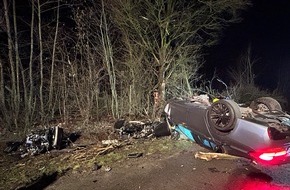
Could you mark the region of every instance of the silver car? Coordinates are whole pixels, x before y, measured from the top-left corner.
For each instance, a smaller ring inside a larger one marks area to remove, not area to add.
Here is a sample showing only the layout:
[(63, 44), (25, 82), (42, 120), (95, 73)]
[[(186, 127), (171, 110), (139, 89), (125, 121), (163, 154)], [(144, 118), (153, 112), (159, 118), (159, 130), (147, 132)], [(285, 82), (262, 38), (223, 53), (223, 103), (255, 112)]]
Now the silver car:
[(203, 146), (217, 152), (221, 152), (250, 159), (256, 163), (267, 165), (277, 165), (286, 163), (290, 161), (290, 118), (288, 114), (283, 111), (278, 101), (270, 97), (261, 97), (251, 103), (250, 107), (242, 107), (232, 100), (221, 99), (211, 103), (204, 101), (197, 101), (198, 97), (192, 100), (172, 100), (166, 105), (164, 109), (167, 121), (178, 133), (182, 133), (190, 139)]

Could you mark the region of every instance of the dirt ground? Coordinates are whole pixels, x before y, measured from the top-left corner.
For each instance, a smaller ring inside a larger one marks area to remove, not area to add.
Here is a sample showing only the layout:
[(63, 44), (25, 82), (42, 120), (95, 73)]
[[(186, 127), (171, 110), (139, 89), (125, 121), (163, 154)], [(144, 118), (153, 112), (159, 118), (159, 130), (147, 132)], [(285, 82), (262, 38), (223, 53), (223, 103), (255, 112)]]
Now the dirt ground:
[(290, 190), (290, 181), (287, 176), (289, 176), (289, 166), (274, 169), (270, 172), (254, 166), (244, 159), (224, 160), (214, 160), (208, 161), (197, 159), (193, 156), (196, 151), (205, 151), (204, 149), (192, 143), (192, 147), (169, 154), (156, 153), (133, 159), (126, 159), (121, 162), (117, 162), (111, 165), (112, 170), (108, 171), (101, 168), (98, 170), (89, 172), (69, 173), (61, 177), (45, 189), (48, 190), (55, 190), (59, 189), (66, 190), (76, 190), (80, 189), (89, 190), (93, 189), (116, 190), (130, 190), (134, 189), (157, 190), (161, 189), (172, 190), (180, 189), (215, 190), (252, 190), (256, 189), (271, 190)]
[[(71, 146), (61, 150), (53, 150), (48, 153), (22, 158), (17, 153), (8, 154), (3, 152), (6, 146), (6, 142), (21, 139), (18, 135), (1, 136), (0, 143), (0, 189), (69, 189), (77, 187), (73, 189), (94, 189), (94, 183), (104, 181), (92, 179), (93, 183), (92, 186), (88, 186), (86, 180), (93, 176), (107, 176), (113, 174), (123, 176), (123, 169), (129, 169), (129, 175), (139, 171), (148, 172), (148, 169), (154, 167), (154, 163), (158, 163), (162, 160), (173, 157), (183, 151), (186, 151), (192, 148), (193, 143), (188, 141), (177, 141), (167, 137), (159, 138), (120, 140), (117, 144), (104, 146), (100, 142), (105, 139), (110, 138), (116, 138), (115, 134), (112, 134), (111, 126), (107, 125), (103, 130), (97, 130), (92, 127), (88, 130), (83, 132), (80, 138)], [(139, 154), (138, 158), (129, 158), (132, 153)], [(103, 184), (101, 189), (106, 189), (105, 185)], [(84, 179), (78, 180), (84, 175)], [(141, 171), (139, 167), (144, 168)], [(120, 178), (116, 177), (117, 181)], [(83, 184), (79, 183), (82, 180)], [(64, 130), (69, 131), (69, 129)]]
[[(181, 189), (216, 189), (214, 190), (224, 189), (228, 182), (220, 179), (227, 178), (236, 168), (236, 164), (243, 166), (243, 163), (236, 161), (233, 162), (230, 166), (224, 167), (225, 161), (218, 160), (213, 160), (209, 162), (197, 159), (194, 158), (194, 153), (199, 150), (204, 150), (204, 149), (194, 144), (182, 150), (175, 150), (175, 152), (160, 153), (156, 153), (149, 155), (145, 155), (139, 158), (126, 159), (121, 162), (114, 163), (110, 167), (112, 168), (111, 172), (101, 168), (97, 171), (82, 173), (70, 173), (60, 178), (45, 189), (48, 190), (64, 189), (62, 190), (95, 189), (118, 190), (145, 189), (147, 190), (164, 189), (172, 190)], [(211, 180), (216, 178), (216, 180)]]
[[(233, 159), (214, 159), (210, 161), (202, 160), (194, 157), (195, 153), (199, 151), (207, 152), (209, 151), (192, 142), (185, 140), (174, 140), (169, 137), (164, 137), (156, 139), (139, 139), (131, 141), (123, 141), (117, 146), (101, 147), (102, 152), (98, 143), (105, 134), (90, 132), (95, 131), (92, 127), (91, 131), (86, 132), (76, 143), (88, 145), (81, 148), (70, 148), (59, 151), (53, 151), (49, 153), (23, 159), (10, 155), (4, 154), (1, 150), (0, 159), (0, 189), (14, 189), (23, 190), (27, 189), (64, 190), (89, 190), (93, 189), (108, 190), (126, 190), (141, 189), (152, 190), (159, 189), (174, 190), (178, 189), (217, 190), (251, 190), (255, 189), (276, 190), (290, 190), (290, 166), (286, 165), (282, 167), (264, 168), (260, 168), (252, 164), (247, 160), (241, 158)], [(0, 148), (4, 150), (4, 141), (1, 141)], [(131, 158), (132, 153), (139, 156)]]

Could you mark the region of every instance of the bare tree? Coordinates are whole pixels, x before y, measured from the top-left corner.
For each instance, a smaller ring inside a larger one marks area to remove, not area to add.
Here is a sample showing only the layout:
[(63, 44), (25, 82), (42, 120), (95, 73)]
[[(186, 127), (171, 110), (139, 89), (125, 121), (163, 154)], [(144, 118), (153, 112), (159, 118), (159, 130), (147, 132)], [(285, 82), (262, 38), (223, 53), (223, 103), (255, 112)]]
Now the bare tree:
[[(177, 1), (171, 0), (110, 0), (88, 1), (74, 0), (72, 4), (63, 10), (72, 14), (71, 19), (68, 15), (65, 19), (70, 19), (70, 28), (63, 23), (61, 7), (66, 6), (66, 2), (59, 0), (30, 0), (31, 19), (23, 21), (16, 10), (18, 1), (13, 0), (10, 5), (7, 0), (3, 0), (3, 9), (5, 25), (1, 25), (7, 34), (7, 47), (0, 47), (8, 53), (7, 59), (2, 59), (0, 63), (0, 74), (1, 116), (5, 114), (4, 120), (17, 126), (22, 119), (26, 124), (35, 121), (46, 122), (47, 117), (52, 118), (59, 116), (63, 118), (72, 115), (81, 116), (86, 121), (97, 115), (99, 119), (102, 114), (111, 115), (116, 118), (126, 114), (138, 115), (143, 114), (156, 117), (167, 95), (186, 94), (191, 94), (192, 81), (200, 79), (198, 71), (202, 64), (202, 55), (203, 47), (216, 43), (220, 32), (228, 23), (238, 21), (238, 11), (246, 7), (248, 0), (225, 0), (215, 1), (207, 0), (191, 1), (181, 0)], [(21, 35), (23, 23), (27, 23), (25, 35)]]
[(37, 0), (37, 9), (38, 27), (38, 34), (39, 50), (39, 54), (40, 76), (39, 94), (40, 108), (40, 113), (43, 118), (44, 116), (44, 104), (43, 91), (44, 79), (43, 72), (44, 68), (43, 57), (43, 49), (42, 32), (42, 27), (41, 6), (40, 0)]
[(249, 101), (254, 99), (258, 97), (263, 94), (267, 94), (268, 93), (264, 92), (258, 88), (255, 84), (255, 74), (253, 71), (253, 69), (255, 65), (258, 61), (259, 59), (255, 58), (252, 54), (252, 49), (250, 44), (247, 48), (241, 55), (238, 62), (236, 63), (235, 67), (230, 69), (229, 72), (232, 82), (231, 87), (232, 93), (236, 101), (243, 102)]
[(240, 60), (235, 67), (236, 68), (233, 68), (229, 71), (230, 75), (234, 81), (234, 83), (240, 86), (254, 85), (255, 73), (254, 75), (253, 68), (255, 64), (258, 60), (257, 58), (253, 58), (252, 54), (251, 45), (249, 45), (246, 51), (241, 55)]
[(33, 0), (31, 2), (31, 12), (30, 31), (30, 44), (29, 63), (29, 75), (28, 73), (29, 79), (29, 90), (28, 99), (24, 102), (27, 104), (26, 115), (26, 122), (27, 124), (31, 123), (34, 113), (35, 104), (34, 93), (34, 86), (33, 69), (34, 42), (34, 28), (35, 10), (35, 1)]
[[(138, 1), (128, 0), (124, 1), (116, 0), (114, 2), (113, 12), (115, 21), (124, 35), (128, 34), (125, 43), (134, 44), (140, 47), (146, 56), (142, 61), (154, 76), (152, 90), (157, 89), (159, 96), (160, 104), (165, 98), (165, 93), (166, 87), (177, 85), (184, 85), (184, 89), (190, 90), (190, 79), (196, 78), (197, 71), (201, 64), (200, 60), (202, 53), (202, 48), (216, 43), (223, 27), (232, 22), (237, 22), (239, 19), (238, 14), (238, 10), (245, 8), (249, 1), (226, 0), (216, 1), (186, 1), (162, 0), (152, 1), (148, 0)], [(173, 84), (176, 79), (172, 78), (178, 71), (182, 71), (184, 75), (178, 75), (181, 79), (182, 83)], [(139, 51), (141, 49), (135, 48)]]
[[(8, 59), (9, 68), (5, 67), (5, 63), (2, 62), (2, 79), (1, 84), (3, 84), (1, 97), (3, 104), (1, 110), (2, 114), (7, 116), (5, 120), (7, 126), (11, 126), (11, 122), (16, 128), (20, 122), (22, 126), (26, 126), (30, 124), (32, 120), (36, 120), (40, 114), (43, 120), (52, 106), (47, 106), (50, 108), (45, 108), (45, 104), (52, 101), (51, 99), (53, 91), (49, 94), (44, 90), (48, 89), (52, 89), (53, 85), (47, 81), (53, 80), (53, 75), (54, 66), (49, 66), (54, 65), (55, 47), (58, 27), (58, 23), (56, 21), (55, 39), (50, 43), (45, 38), (45, 45), (43, 45), (43, 38), (42, 30), (46, 31), (48, 24), (42, 22), (42, 13), (45, 12), (53, 15), (53, 9), (58, 10), (60, 1), (31, 1), (31, 6), (27, 5), (27, 8), (31, 8), (31, 21), (23, 20), (22, 17), (17, 15), (17, 1), (13, 0), (9, 5), (6, 0), (3, 0), (3, 6), (5, 22), (5, 31), (7, 34)], [(47, 47), (48, 45), (52, 50), (52, 59), (52, 64), (44, 64), (49, 61), (43, 59), (44, 52), (48, 56), (50, 52)], [(22, 65), (22, 59), (26, 62), (26, 55), (29, 55), (29, 63)], [(39, 103), (41, 108), (39, 110), (35, 105)], [(26, 34), (30, 29), (30, 35), (18, 35), (21, 34)], [(57, 11), (56, 20), (59, 18), (59, 11)], [(18, 31), (18, 28), (22, 28), (24, 31)], [(35, 17), (35, 11), (37, 11), (37, 17)], [(37, 19), (37, 27), (34, 26)], [(50, 73), (45, 71), (51, 69)], [(25, 27), (26, 22), (28, 27), (23, 29)], [(34, 43), (35, 39), (39, 43)], [(27, 46), (31, 48), (22, 48)], [(48, 33), (44, 33), (49, 37)], [(54, 46), (50, 46), (50, 44), (54, 44)], [(47, 73), (44, 77), (44, 72)], [(9, 10), (12, 10), (10, 14)], [(39, 65), (39, 70), (37, 69)]]
[(56, 16), (56, 22), (54, 38), (53, 42), (51, 63), (50, 80), (49, 88), (48, 103), (50, 109), (53, 109), (54, 105), (53, 107), (54, 104), (52, 98), (53, 100), (54, 84), (54, 73), (55, 59), (57, 40), (58, 36), (59, 24), (59, 20), (60, 12), (59, 14), (60, 8), (60, 0), (58, 0), (57, 3), (57, 8), (56, 6), (57, 11)]
[(119, 113), (118, 98), (116, 88), (116, 82), (115, 65), (113, 55), (113, 51), (110, 38), (108, 25), (107, 20), (107, 16), (104, 5), (104, 1), (102, 0), (101, 1), (101, 12), (100, 27), (101, 41), (103, 49), (103, 57), (106, 67), (106, 69), (108, 73), (110, 83), (110, 87), (112, 95), (111, 108), (113, 117), (119, 117)]
[[(13, 54), (14, 49), (11, 26), (10, 24), (9, 11), (8, 7), (7, 0), (3, 0), (5, 18), (7, 34), (8, 38), (8, 56), (9, 60), (10, 70), (9, 70), (11, 78), (10, 79), (10, 83), (11, 85), (6, 84), (5, 86), (8, 91), (9, 91), (9, 95), (10, 101), (7, 101), (10, 103), (9, 107), (11, 112), (7, 113), (2, 113), (8, 117), (5, 118), (8, 118), (14, 122), (12, 122), (17, 128), (17, 120), (19, 112), (19, 93), (18, 89), (19, 89), (17, 84), (19, 84), (18, 75), (17, 75), (15, 63), (14, 58), (14, 52)], [(9, 118), (7, 114), (11, 115)], [(15, 16), (14, 18), (17, 16), (13, 15)], [(11, 88), (8, 87), (11, 86)], [(18, 71), (18, 67), (17, 70)]]

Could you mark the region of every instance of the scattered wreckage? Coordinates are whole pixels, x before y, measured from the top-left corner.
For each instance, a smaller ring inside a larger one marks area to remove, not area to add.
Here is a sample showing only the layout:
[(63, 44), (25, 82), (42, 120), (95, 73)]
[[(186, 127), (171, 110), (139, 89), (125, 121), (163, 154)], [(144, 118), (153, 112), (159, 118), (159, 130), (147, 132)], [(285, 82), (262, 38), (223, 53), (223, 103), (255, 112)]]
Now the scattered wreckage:
[[(224, 153), (235, 156), (243, 157), (251, 160), (255, 163), (274, 165), (289, 163), (290, 159), (290, 117), (287, 113), (282, 111), (281, 105), (275, 99), (268, 97), (261, 97), (252, 102), (250, 106), (246, 107), (239, 105), (232, 100), (224, 99), (217, 99), (210, 103), (207, 95), (202, 95), (187, 99), (177, 99), (169, 101), (165, 107), (164, 112), (164, 121), (158, 122), (149, 122), (118, 120), (114, 126), (114, 132), (118, 134), (120, 138), (104, 140), (101, 142), (105, 148), (128, 139), (149, 139), (157, 137), (168, 136), (177, 139), (182, 135), (202, 146), (212, 150), (218, 153)], [(10, 153), (17, 150), (21, 152), (21, 156), (40, 154), (55, 149), (61, 149), (69, 145), (72, 141), (69, 135), (65, 134), (61, 126), (55, 126), (47, 129), (31, 132), (24, 141), (18, 142), (8, 142), (5, 152)], [(143, 156), (138, 151), (127, 156), (131, 158)], [(195, 156), (204, 158), (204, 154)]]
[[(16, 153), (21, 155), (22, 158), (28, 155), (36, 155), (48, 152), (54, 149), (59, 150), (67, 147), (75, 141), (80, 135), (80, 133), (76, 133), (66, 134), (60, 124), (52, 127), (32, 131), (28, 134), (24, 140), (20, 141), (16, 141), (6, 142), (7, 146), (3, 152), (10, 153)], [(104, 147), (106, 152), (108, 147), (111, 147), (120, 144), (120, 141), (131, 139), (148, 139), (156, 137), (167, 136), (171, 134), (165, 122), (151, 122), (131, 121), (127, 121), (123, 119), (117, 121), (114, 126), (114, 132), (119, 135), (119, 139), (108, 139), (101, 142)], [(140, 154), (131, 154), (133, 155), (128, 155), (128, 157), (140, 157)]]
[(283, 112), (281, 106), (278, 101), (270, 97), (262, 97), (253, 101), (249, 107), (243, 107), (232, 100), (222, 99), (216, 99), (211, 103), (206, 95), (198, 96), (191, 99), (183, 100), (173, 100), (169, 101), (164, 110), (166, 119), (168, 124), (174, 130), (175, 136), (179, 134), (183, 134), (189, 139), (204, 147), (208, 148), (216, 152), (225, 153), (236, 156), (244, 157), (251, 160), (255, 163), (267, 165), (278, 165), (290, 162), (290, 116), (285, 112)]
[(60, 149), (64, 147), (68, 146), (68, 144), (75, 140), (79, 134), (77, 133), (65, 134), (62, 127), (59, 125), (55, 126), (44, 129), (40, 129), (31, 131), (26, 137), (24, 140), (20, 141), (14, 141), (6, 142), (7, 146), (3, 152), (10, 153), (16, 152), (20, 153), (21, 157), (24, 157), (28, 155), (37, 155), (43, 153), (48, 152), (53, 149)]
[(115, 123), (114, 128), (119, 135), (121, 139), (126, 139), (131, 138), (135, 139), (146, 138), (158, 137), (167, 136), (171, 135), (171, 132), (167, 125), (167, 123), (158, 121), (154, 122), (131, 121), (127, 121), (123, 119), (119, 120)]

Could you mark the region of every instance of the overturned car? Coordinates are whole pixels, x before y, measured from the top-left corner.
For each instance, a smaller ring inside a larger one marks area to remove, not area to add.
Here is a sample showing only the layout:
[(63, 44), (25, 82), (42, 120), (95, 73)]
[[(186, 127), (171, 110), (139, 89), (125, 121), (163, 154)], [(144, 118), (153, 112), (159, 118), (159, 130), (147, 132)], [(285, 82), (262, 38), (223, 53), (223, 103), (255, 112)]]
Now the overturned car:
[(190, 100), (171, 100), (164, 108), (167, 123), (180, 133), (182, 133), (190, 139), (203, 146), (217, 152), (221, 152), (250, 159), (255, 163), (266, 165), (278, 165), (290, 162), (290, 117), (287, 113), (283, 112), (281, 106), (278, 101), (270, 97), (261, 97), (252, 102), (249, 107), (242, 107), (232, 100), (222, 99), (216, 101), (212, 103), (202, 101)]

